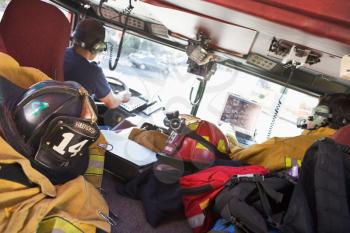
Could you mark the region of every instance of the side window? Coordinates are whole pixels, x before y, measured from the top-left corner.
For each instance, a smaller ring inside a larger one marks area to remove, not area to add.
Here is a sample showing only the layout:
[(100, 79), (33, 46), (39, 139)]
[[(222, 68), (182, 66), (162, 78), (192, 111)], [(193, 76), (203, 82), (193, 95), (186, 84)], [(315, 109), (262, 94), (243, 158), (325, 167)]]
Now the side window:
[(0, 0), (0, 22), (1, 20), (1, 19), (6, 8), (6, 7), (10, 1), (11, 0)]
[(68, 20), (71, 24), (72, 16), (71, 12), (70, 12), (66, 9), (51, 1), (47, 0), (42, 0), (42, 1), (50, 4), (55, 6), (56, 7), (60, 10), (61, 10), (63, 14), (67, 17)]
[[(207, 85), (206, 93), (202, 100), (198, 113), (199, 116), (213, 122), (218, 122), (224, 107), (224, 100), (226, 100), (228, 93), (232, 93), (250, 101), (254, 101), (261, 106), (261, 111), (256, 120), (255, 125), (255, 139), (259, 142), (264, 142), (270, 133), (270, 137), (283, 137), (299, 135), (303, 131), (296, 127), (296, 121), (298, 117), (306, 117), (310, 114), (313, 107), (317, 105), (318, 98), (299, 92), (289, 89), (283, 97), (280, 104), (278, 104), (282, 91), (284, 87), (280, 85), (240, 71), (220, 65), (218, 65), (217, 71), (211, 78)], [(272, 118), (276, 118), (274, 122), (272, 124)], [(274, 113), (278, 111), (277, 115)]]
[[(112, 28), (106, 27), (106, 40), (109, 44), (109, 49), (99, 55), (97, 59), (107, 77), (118, 78), (125, 82), (129, 87), (135, 89), (151, 100), (161, 100), (167, 111), (178, 110), (182, 113), (190, 114), (193, 100), (198, 88), (198, 76), (187, 72), (187, 56), (185, 52), (128, 33), (124, 34), (124, 40), (117, 68), (113, 71), (109, 70), (109, 61), (111, 57), (113, 63), (117, 55), (122, 32)], [(296, 119), (302, 116), (306, 117), (311, 113), (311, 109), (317, 104), (318, 98), (288, 88), (280, 104), (278, 104), (284, 87), (280, 85), (223, 65), (218, 64), (216, 72), (208, 81), (204, 95), (197, 113), (198, 117), (218, 124), (220, 119), (228, 93), (237, 95), (247, 100), (255, 102), (261, 107), (261, 111), (256, 121), (254, 134), (257, 141), (261, 142), (266, 140), (269, 135), (282, 137), (299, 135), (302, 130), (296, 127)], [(194, 93), (190, 101), (190, 92)], [(109, 50), (113, 43), (113, 51)], [(278, 108), (278, 115), (274, 114)]]

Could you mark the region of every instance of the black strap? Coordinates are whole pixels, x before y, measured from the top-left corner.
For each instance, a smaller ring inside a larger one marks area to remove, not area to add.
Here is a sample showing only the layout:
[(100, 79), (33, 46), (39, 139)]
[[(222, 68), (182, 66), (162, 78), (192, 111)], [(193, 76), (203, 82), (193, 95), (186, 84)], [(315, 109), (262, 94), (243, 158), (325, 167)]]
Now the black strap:
[(291, 176), (293, 175), (288, 174), (288, 171), (287, 170), (284, 170), (280, 171), (273, 173), (276, 177), (281, 178), (286, 180), (291, 184), (296, 185), (298, 180), (298, 178), (296, 177)]
[[(250, 205), (246, 203), (246, 198), (251, 194), (257, 190), (262, 207), (266, 217), (266, 221), (272, 226), (279, 229), (280, 225), (272, 215), (272, 209), (269, 201), (269, 197), (276, 202), (280, 203), (284, 195), (276, 191), (266, 183), (264, 181), (264, 177), (260, 175), (255, 175), (253, 176), (233, 176), (230, 181), (226, 186), (226, 187), (215, 199), (215, 208), (225, 220), (230, 222), (239, 228), (244, 232), (258, 231), (265, 232), (264, 227), (259, 224), (257, 224), (253, 221), (246, 221), (251, 216), (252, 218), (255, 213), (255, 219), (258, 218), (257, 214)], [(236, 210), (238, 206), (241, 210)], [(241, 211), (241, 213), (235, 212), (237, 211)], [(240, 219), (244, 217), (247, 219)]]
[(338, 144), (338, 145), (343, 152), (347, 154), (350, 154), (350, 147), (346, 145), (340, 144)]
[(234, 226), (239, 228), (239, 229), (245, 233), (250, 233), (249, 229), (245, 227), (245, 225), (241, 223), (241, 221), (231, 214), (231, 213), (229, 205), (225, 205), (220, 214), (226, 221), (232, 223)]
[(34, 185), (27, 177), (19, 164), (15, 163), (16, 164), (0, 164), (0, 179), (3, 179), (16, 182), (24, 185), (28, 187), (34, 187)]
[(259, 174), (254, 174), (252, 175), (236, 175), (232, 176), (230, 180), (226, 185), (227, 186), (229, 186), (231, 188), (238, 184), (242, 182), (259, 182), (264, 180), (264, 176), (263, 176)]
[(214, 207), (216, 211), (223, 217), (225, 221), (230, 222), (243, 232), (257, 232), (262, 233), (267, 231), (266, 225), (264, 225), (264, 220), (255, 208), (247, 204), (245, 200), (250, 194), (256, 190), (256, 185), (252, 182), (242, 182), (232, 187), (226, 187), (216, 198)]
[[(256, 187), (252, 182), (255, 181), (262, 180), (263, 176), (259, 175), (255, 175), (250, 177), (246, 176), (240, 176), (234, 175), (236, 176), (232, 176), (230, 180), (225, 184), (225, 189), (221, 191), (221, 192), (215, 199), (215, 208), (219, 213), (227, 203), (234, 197), (239, 197), (239, 199), (243, 201), (254, 191)], [(248, 183), (247, 181), (252, 181)]]
[(268, 222), (272, 222), (272, 216), (271, 218), (272, 209), (263, 187), (262, 188), (262, 184), (259, 182), (256, 183), (257, 188), (260, 198), (260, 200)]
[(187, 136), (197, 141), (203, 145), (208, 149), (215, 154), (217, 158), (224, 159), (229, 159), (229, 156), (227, 154), (220, 151), (216, 148), (216, 146), (211, 143), (201, 136), (196, 133), (197, 132), (191, 131), (187, 134), (186, 134)]
[(201, 186), (189, 188), (181, 188), (182, 194), (187, 195), (185, 194), (189, 194), (194, 195), (203, 193), (208, 192), (213, 190), (213, 188), (210, 184), (206, 184)]
[(283, 198), (283, 194), (279, 192), (278, 192), (269, 186), (264, 182), (259, 181), (258, 183), (260, 184), (263, 189), (264, 192), (271, 198), (276, 202), (279, 203), (281, 202)]
[(281, 202), (283, 198), (283, 194), (276, 191), (271, 188), (262, 182), (258, 181), (260, 182), (256, 182), (256, 184), (260, 199), (261, 203), (267, 219), (267, 222), (271, 225), (276, 228), (280, 228), (280, 224), (276, 221), (274, 219), (272, 216), (272, 209), (270, 203), (268, 199), (268, 196), (274, 200), (274, 201), (279, 203)]

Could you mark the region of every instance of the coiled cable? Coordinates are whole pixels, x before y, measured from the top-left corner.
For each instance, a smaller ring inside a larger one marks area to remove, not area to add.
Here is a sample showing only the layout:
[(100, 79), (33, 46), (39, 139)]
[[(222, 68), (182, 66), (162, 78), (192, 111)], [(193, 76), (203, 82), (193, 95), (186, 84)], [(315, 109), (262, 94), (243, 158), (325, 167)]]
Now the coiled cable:
[(270, 138), (275, 122), (277, 118), (282, 104), (282, 100), (287, 91), (287, 89), (289, 86), (290, 81), (294, 73), (296, 67), (293, 65), (289, 67), (291, 68), (289, 75), (289, 76), (285, 85), (279, 98), (276, 106), (274, 110), (274, 114), (273, 114), (272, 118), (267, 135), (267, 138)]

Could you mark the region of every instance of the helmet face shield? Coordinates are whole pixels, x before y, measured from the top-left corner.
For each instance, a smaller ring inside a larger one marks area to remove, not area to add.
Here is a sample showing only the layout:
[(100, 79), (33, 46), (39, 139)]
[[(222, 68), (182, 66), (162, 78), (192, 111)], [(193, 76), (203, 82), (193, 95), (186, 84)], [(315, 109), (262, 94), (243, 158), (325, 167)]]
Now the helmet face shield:
[(99, 136), (99, 130), (96, 124), (91, 122), (91, 121), (73, 117), (58, 117), (51, 121), (50, 123), (41, 139), (38, 150), (35, 156), (35, 160), (45, 166), (52, 169), (57, 169), (68, 166), (72, 158), (83, 159), (78, 157), (88, 156), (86, 152), (88, 148)]

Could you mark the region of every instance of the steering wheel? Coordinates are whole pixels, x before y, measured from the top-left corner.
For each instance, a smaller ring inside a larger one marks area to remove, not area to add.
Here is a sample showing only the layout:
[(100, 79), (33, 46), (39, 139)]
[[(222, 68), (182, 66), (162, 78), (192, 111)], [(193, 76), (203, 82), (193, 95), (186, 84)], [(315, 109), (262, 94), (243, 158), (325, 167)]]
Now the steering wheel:
[[(99, 124), (113, 127), (114, 126), (116, 125), (124, 119), (130, 116), (130, 113), (127, 112), (119, 108), (112, 109), (108, 109), (102, 102), (101, 104), (97, 104), (98, 110), (98, 120)], [(110, 85), (114, 93), (117, 93), (121, 91), (128, 90), (129, 92), (129, 88), (124, 82), (117, 78), (111, 77), (106, 77), (108, 82)]]
[(114, 89), (112, 88), (115, 93), (115, 89), (118, 89), (118, 93), (120, 91), (128, 90), (129, 92), (129, 88), (124, 82), (117, 78), (113, 77), (106, 77), (108, 82), (110, 82), (108, 83), (114, 87)]

